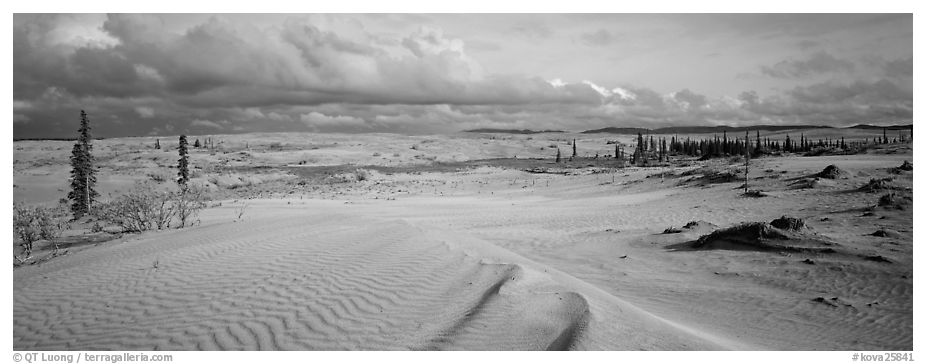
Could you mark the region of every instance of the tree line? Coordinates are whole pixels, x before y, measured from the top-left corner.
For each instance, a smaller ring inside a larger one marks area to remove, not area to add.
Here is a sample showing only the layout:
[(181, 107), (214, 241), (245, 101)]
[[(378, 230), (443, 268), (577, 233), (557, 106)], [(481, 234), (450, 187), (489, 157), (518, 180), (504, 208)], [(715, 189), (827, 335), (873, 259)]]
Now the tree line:
[[(762, 137), (759, 130), (745, 132), (741, 138), (728, 136), (726, 130), (720, 135), (693, 141), (690, 137), (683, 139), (677, 136), (656, 138), (652, 135), (646, 136), (638, 131), (633, 153), (629, 156), (629, 163), (635, 165), (648, 165), (651, 161), (667, 162), (670, 155), (681, 155), (705, 158), (703, 159), (728, 156), (750, 156), (755, 157), (770, 153), (806, 153), (824, 149), (839, 149), (846, 151), (856, 150), (867, 146), (879, 144), (906, 143), (912, 141), (912, 135), (900, 133), (893, 139), (888, 137), (886, 127), (881, 136), (871, 139), (846, 141), (845, 137), (812, 139), (800, 133), (799, 137), (791, 138), (790, 134), (786, 134), (783, 141)], [(628, 159), (622, 146), (615, 142), (613, 158), (623, 161)], [(572, 140), (573, 153), (571, 159), (577, 157), (576, 140)], [(558, 148), (555, 162), (560, 163), (562, 157)]]

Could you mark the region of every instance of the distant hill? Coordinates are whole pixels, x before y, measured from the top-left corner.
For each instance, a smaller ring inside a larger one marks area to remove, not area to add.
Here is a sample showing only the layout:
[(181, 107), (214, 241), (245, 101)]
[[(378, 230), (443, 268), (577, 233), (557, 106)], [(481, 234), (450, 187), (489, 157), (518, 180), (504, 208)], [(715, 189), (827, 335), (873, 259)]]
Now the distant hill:
[[(60, 138), (42, 138), (38, 137), (28, 138), (15, 138), (14, 136), (13, 141), (76, 141), (77, 139), (76, 137)], [(93, 140), (103, 140), (106, 138), (98, 137), (93, 138)]]
[(565, 131), (559, 130), (545, 130), (537, 131), (526, 129), (516, 130), (518, 129), (500, 129), (482, 128), (484, 129), (479, 129), (465, 130), (465, 132), (480, 133), (496, 133), (519, 134), (527, 134), (550, 133), (562, 133)]
[(640, 133), (647, 134), (652, 133), (651, 129), (644, 128), (624, 127), (605, 127), (607, 128), (598, 129), (583, 131), (582, 133), (588, 134), (597, 133), (627, 134), (636, 134)]
[(904, 125), (900, 125), (880, 126), (864, 124), (860, 124), (848, 128), (855, 129), (864, 129), (879, 130), (883, 129), (892, 130), (913, 130), (913, 124)]
[(755, 130), (772, 131), (806, 129), (833, 128), (829, 126), (813, 125), (756, 125), (744, 127), (722, 126), (680, 126), (659, 128), (655, 129), (641, 128), (623, 128), (611, 127), (599, 129), (583, 131), (582, 133), (590, 134), (595, 133), (630, 134), (635, 134), (639, 133), (648, 134), (691, 134), (732, 132), (742, 132)]

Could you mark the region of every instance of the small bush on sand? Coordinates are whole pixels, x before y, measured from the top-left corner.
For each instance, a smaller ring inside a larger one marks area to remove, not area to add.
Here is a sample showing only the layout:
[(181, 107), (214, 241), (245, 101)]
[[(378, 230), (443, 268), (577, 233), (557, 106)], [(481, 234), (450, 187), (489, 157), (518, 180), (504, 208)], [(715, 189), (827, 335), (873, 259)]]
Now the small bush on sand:
[(207, 196), (203, 187), (191, 185), (183, 187), (178, 191), (168, 191), (160, 190), (146, 182), (139, 182), (130, 192), (111, 201), (100, 204), (96, 207), (94, 213), (98, 219), (117, 226), (124, 232), (142, 232), (153, 229), (168, 229), (175, 217), (180, 219), (180, 228), (185, 227), (191, 218), (195, 217), (198, 212), (206, 207)]
[(912, 171), (913, 169), (912, 163), (909, 163), (911, 162), (905, 160), (900, 166), (896, 167), (890, 169), (890, 172), (894, 174), (900, 174), (904, 172), (905, 171)]
[(765, 246), (760, 241), (770, 239), (781, 239), (786, 240), (790, 237), (767, 223), (761, 222), (745, 223), (728, 228), (715, 231), (707, 235), (702, 236), (695, 242), (694, 247), (699, 248), (718, 244), (723, 246), (731, 243), (737, 245), (757, 247), (761, 248)]
[(903, 210), (908, 209), (912, 204), (912, 195), (908, 193), (898, 192), (892, 192), (894, 191), (888, 193), (881, 196), (878, 201), (878, 206), (890, 209)]
[(886, 178), (874, 178), (870, 179), (868, 183), (860, 188), (859, 191), (870, 192), (877, 192), (885, 190), (890, 190), (894, 187), (889, 183), (893, 181), (893, 179), (888, 177)]
[(764, 192), (759, 190), (748, 190), (742, 194), (742, 196), (747, 197), (759, 198), (768, 196), (769, 195)]
[(901, 234), (896, 231), (889, 229), (885, 228), (881, 228), (871, 234), (872, 236), (888, 238), (900, 238)]
[(146, 173), (150, 179), (155, 182), (160, 183), (167, 181), (170, 177), (163, 173), (153, 172)]
[(697, 227), (701, 225), (701, 223), (697, 221), (690, 221), (683, 226), (683, 228), (687, 229), (691, 229)]
[(669, 227), (663, 231), (663, 234), (671, 234), (680, 233), (683, 231), (679, 229), (674, 227)]
[(835, 165), (830, 165), (826, 167), (822, 171), (817, 174), (818, 177), (830, 179), (836, 179), (841, 177), (845, 175), (845, 172)]
[(371, 179), (372, 175), (371, 175), (370, 171), (369, 171), (365, 169), (358, 169), (354, 171), (354, 174), (355, 180), (359, 182), (364, 181)]
[(798, 218), (787, 216), (783, 216), (772, 221), (771, 220), (771, 225), (776, 228), (784, 230), (797, 231), (802, 230), (805, 226), (804, 221)]
[(894, 205), (896, 201), (895, 194), (893, 193), (887, 193), (889, 194), (882, 195), (879, 199), (878, 206), (892, 206)]
[(45, 240), (53, 244), (56, 250), (58, 249), (58, 240), (63, 232), (67, 227), (67, 211), (63, 208), (30, 207), (21, 205), (14, 205), (14, 214), (13, 219), (14, 231), (21, 241), (21, 245), (26, 255), (30, 255), (34, 247), (34, 243), (40, 240)]
[(199, 213), (203, 209), (207, 207), (209, 198), (205, 188), (197, 184), (188, 184), (182, 188), (179, 192), (175, 194), (175, 211), (180, 223), (179, 229), (185, 227), (189, 221), (192, 226), (192, 221)]
[(20, 244), (25, 251), (26, 255), (30, 254), (33, 248), (33, 244), (40, 239), (40, 232), (38, 214), (38, 209), (20, 205), (14, 205), (13, 225), (15, 233), (21, 240)]

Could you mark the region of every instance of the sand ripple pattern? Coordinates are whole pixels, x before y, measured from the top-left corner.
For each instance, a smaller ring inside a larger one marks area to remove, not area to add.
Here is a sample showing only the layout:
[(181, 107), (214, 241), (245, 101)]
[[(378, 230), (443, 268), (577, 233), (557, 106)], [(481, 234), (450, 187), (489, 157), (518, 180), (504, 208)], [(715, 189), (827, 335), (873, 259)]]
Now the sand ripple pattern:
[(416, 228), (404, 222), (304, 214), (290, 217), (220, 224), (147, 235), (131, 240), (80, 252), (42, 265), (17, 269), (14, 275), (14, 349), (19, 350), (405, 350), (410, 349), (533, 350), (574, 348), (589, 315), (589, 306), (583, 295), (568, 291), (533, 292), (509, 287), (518, 285), (524, 268), (518, 265), (489, 263), (426, 237)]

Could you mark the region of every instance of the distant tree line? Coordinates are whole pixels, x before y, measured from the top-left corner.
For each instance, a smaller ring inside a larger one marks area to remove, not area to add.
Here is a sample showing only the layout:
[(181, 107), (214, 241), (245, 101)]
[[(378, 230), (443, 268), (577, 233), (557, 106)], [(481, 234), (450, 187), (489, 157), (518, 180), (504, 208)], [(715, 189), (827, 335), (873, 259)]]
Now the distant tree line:
[[(844, 137), (837, 138), (820, 138), (813, 140), (801, 133), (799, 139), (792, 139), (788, 133), (783, 141), (773, 140), (767, 137), (763, 138), (757, 129), (751, 142), (747, 142), (747, 138), (729, 138), (726, 132), (721, 135), (716, 135), (712, 138), (697, 140), (689, 138), (682, 139), (674, 136), (668, 141), (669, 145), (668, 149), (671, 154), (693, 156), (709, 158), (737, 155), (745, 155), (758, 156), (768, 153), (805, 153), (820, 148), (847, 150), (873, 144), (906, 143), (909, 139), (906, 134), (899, 134), (897, 138), (888, 139), (886, 128), (882, 136), (873, 140), (866, 139), (847, 142)], [(646, 151), (656, 147), (651, 136), (648, 144), (641, 134), (638, 138), (638, 143), (642, 145), (642, 150)], [(665, 143), (667, 139), (663, 138), (657, 142)]]
[[(745, 132), (741, 137), (729, 137), (726, 131), (719, 135), (694, 141), (689, 137), (682, 139), (677, 136), (656, 138), (652, 135), (644, 136), (641, 131), (637, 133), (636, 141), (629, 159), (630, 165), (645, 166), (655, 162), (661, 163), (668, 162), (670, 155), (680, 155), (704, 158), (704, 159), (729, 156), (760, 156), (765, 154), (796, 153), (809, 153), (826, 149), (837, 149), (847, 152), (878, 144), (905, 143), (912, 141), (912, 136), (901, 132), (893, 140), (887, 136), (887, 128), (883, 128), (882, 136), (870, 139), (846, 141), (845, 137), (812, 139), (800, 133), (799, 138), (791, 138), (790, 134), (786, 134), (783, 141), (762, 136), (759, 130)], [(627, 160), (623, 147), (618, 143), (609, 141), (608, 144), (615, 144), (613, 158), (622, 161)], [(577, 157), (576, 142), (574, 138), (571, 144), (573, 149), (571, 160)], [(557, 149), (556, 163), (560, 162), (562, 157)]]

